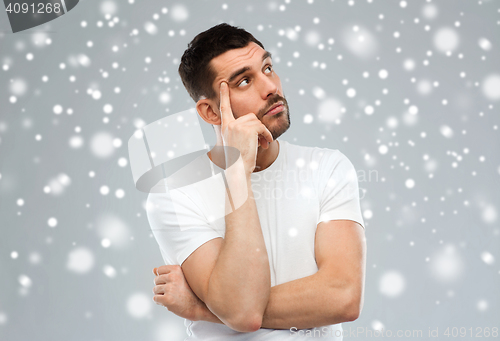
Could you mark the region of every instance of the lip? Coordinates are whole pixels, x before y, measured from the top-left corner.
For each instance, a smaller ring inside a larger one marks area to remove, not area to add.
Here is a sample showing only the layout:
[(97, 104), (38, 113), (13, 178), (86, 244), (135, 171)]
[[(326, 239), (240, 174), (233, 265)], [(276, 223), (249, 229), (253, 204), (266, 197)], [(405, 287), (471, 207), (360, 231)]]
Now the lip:
[[(269, 115), (273, 115), (283, 110), (284, 106), (282, 101), (279, 102), (272, 106), (268, 112), (266, 112), (265, 116)], [(276, 109), (278, 110), (275, 110)]]

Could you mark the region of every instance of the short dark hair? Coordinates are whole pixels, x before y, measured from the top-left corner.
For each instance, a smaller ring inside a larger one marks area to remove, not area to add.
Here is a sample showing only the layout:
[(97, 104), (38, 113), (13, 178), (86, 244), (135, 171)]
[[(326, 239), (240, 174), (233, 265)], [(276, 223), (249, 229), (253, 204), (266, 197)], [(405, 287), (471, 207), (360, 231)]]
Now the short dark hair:
[(252, 34), (241, 28), (230, 25), (226, 23), (221, 23), (199, 34), (190, 42), (181, 59), (178, 71), (182, 81), (191, 98), (196, 102), (203, 96), (214, 101), (217, 95), (212, 85), (216, 75), (215, 71), (210, 63), (212, 59), (232, 49), (245, 48), (250, 42), (254, 42), (264, 49), (263, 44), (255, 38)]

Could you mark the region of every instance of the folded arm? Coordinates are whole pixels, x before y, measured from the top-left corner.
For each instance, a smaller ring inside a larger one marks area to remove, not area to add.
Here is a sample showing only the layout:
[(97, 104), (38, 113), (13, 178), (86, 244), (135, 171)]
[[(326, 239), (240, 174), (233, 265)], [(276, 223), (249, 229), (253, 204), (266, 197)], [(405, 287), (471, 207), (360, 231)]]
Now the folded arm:
[[(315, 248), (316, 261), (318, 266), (318, 272), (312, 275), (272, 287), (267, 305), (263, 315), (261, 327), (272, 329), (289, 329), (293, 327), (300, 329), (317, 327), (356, 320), (362, 310), (366, 261), (366, 244), (363, 226), (349, 220), (333, 220), (318, 224), (316, 235)], [(217, 323), (224, 323), (200, 300), (191, 310), (193, 320), (202, 320)]]

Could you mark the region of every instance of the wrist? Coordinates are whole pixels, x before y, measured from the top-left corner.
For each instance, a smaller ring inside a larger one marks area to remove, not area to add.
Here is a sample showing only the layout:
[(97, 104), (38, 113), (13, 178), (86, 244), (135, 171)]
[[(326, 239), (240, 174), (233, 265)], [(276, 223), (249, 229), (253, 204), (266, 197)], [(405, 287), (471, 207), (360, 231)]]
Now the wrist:
[(198, 304), (195, 309), (193, 322), (194, 321), (207, 321), (207, 313), (208, 309), (204, 303), (202, 301), (201, 304)]
[(196, 318), (195, 321), (203, 321), (217, 323), (221, 323), (220, 319), (210, 311), (206, 305), (202, 302), (201, 304), (197, 306)]
[(226, 169), (225, 173), (227, 185), (227, 189), (231, 195), (234, 204), (238, 207), (246, 201), (248, 197), (251, 186), (251, 173), (249, 173), (245, 170), (236, 168), (231, 168), (227, 170)]

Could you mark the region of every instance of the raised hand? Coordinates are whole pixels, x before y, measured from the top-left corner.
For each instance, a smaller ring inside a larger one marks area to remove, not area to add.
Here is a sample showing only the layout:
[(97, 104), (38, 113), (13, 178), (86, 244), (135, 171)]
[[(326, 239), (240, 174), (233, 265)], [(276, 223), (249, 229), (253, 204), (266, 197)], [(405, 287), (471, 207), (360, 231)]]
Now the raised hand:
[(259, 146), (265, 149), (269, 148), (269, 143), (273, 141), (272, 135), (265, 125), (260, 121), (254, 113), (247, 114), (235, 119), (231, 110), (229, 88), (226, 82), (222, 82), (220, 88), (220, 98), (221, 128), (222, 138), (224, 146), (237, 148), (241, 154), (245, 170), (249, 175), (255, 170), (257, 151)]

